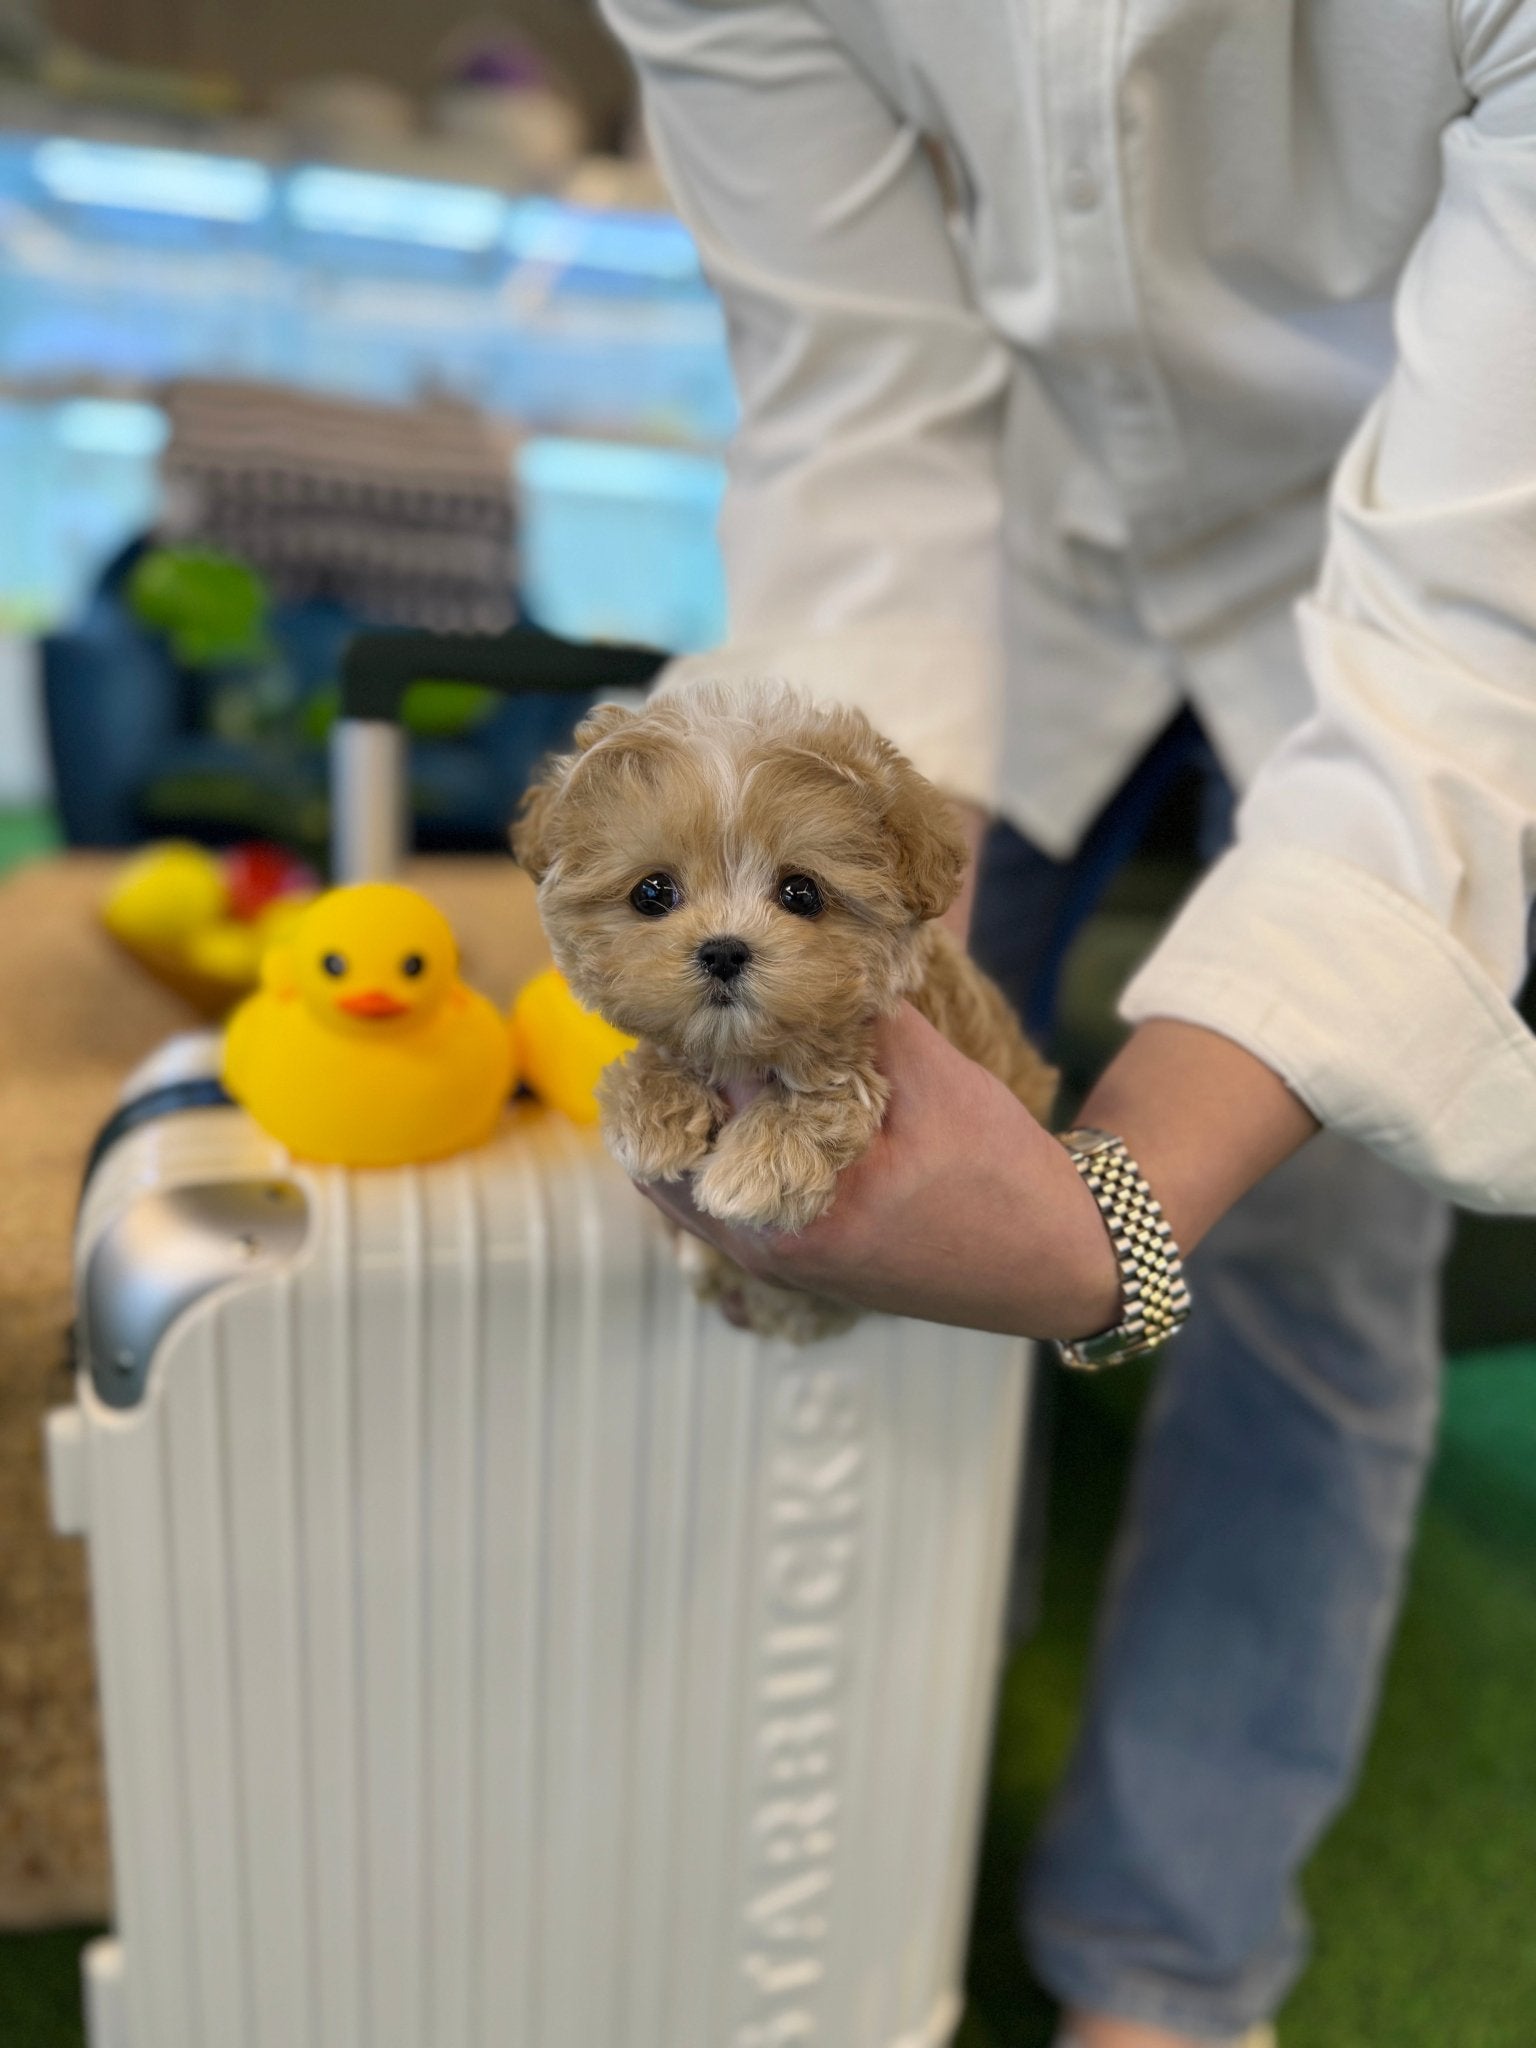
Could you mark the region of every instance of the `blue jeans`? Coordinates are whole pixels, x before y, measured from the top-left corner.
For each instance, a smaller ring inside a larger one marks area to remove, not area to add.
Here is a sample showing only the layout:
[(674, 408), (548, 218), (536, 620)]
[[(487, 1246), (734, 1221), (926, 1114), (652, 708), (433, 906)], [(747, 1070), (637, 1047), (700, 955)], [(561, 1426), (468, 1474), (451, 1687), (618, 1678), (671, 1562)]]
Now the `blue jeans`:
[[(1302, 1967), (1308, 1941), (1294, 1883), (1300, 1866), (1352, 1788), (1370, 1729), (1439, 1414), (1438, 1273), (1449, 1227), (1445, 1206), (1359, 1149), (1325, 1134), (1254, 1190), (1209, 1236), (1189, 1262), (1195, 1314), (1158, 1365), (1103, 1602), (1088, 1697), (1075, 1751), (1039, 1837), (1025, 1889), (1025, 1936), (1036, 1975), (1062, 2002), (1220, 2041), (1273, 2014)], [(1186, 716), (1165, 734), (1071, 862), (1049, 860), (1005, 826), (993, 832), (979, 893), (976, 954), (1046, 1036), (1060, 961), (1072, 934), (1176, 773), (1203, 766), (1218, 837), (1224, 792), (1197, 729)]]

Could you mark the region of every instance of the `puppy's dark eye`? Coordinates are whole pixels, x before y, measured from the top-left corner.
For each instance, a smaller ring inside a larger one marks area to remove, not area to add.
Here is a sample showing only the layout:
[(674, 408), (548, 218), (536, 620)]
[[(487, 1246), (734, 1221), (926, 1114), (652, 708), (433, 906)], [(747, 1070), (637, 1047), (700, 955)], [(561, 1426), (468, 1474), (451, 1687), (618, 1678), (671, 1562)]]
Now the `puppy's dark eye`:
[(784, 878), (779, 885), (778, 900), (781, 906), (792, 915), (810, 918), (818, 916), (824, 908), (823, 899), (817, 885), (809, 876), (794, 874)]
[(320, 964), (326, 975), (335, 978), (343, 977), (347, 971), (347, 963), (343, 955), (333, 952), (323, 956)]
[(402, 959), (400, 971), (405, 978), (417, 978), (422, 975), (426, 967), (425, 957), (417, 953), (410, 953)]
[(631, 891), (629, 900), (633, 908), (643, 916), (661, 918), (677, 907), (681, 900), (681, 893), (673, 878), (664, 873), (654, 873), (642, 879)]

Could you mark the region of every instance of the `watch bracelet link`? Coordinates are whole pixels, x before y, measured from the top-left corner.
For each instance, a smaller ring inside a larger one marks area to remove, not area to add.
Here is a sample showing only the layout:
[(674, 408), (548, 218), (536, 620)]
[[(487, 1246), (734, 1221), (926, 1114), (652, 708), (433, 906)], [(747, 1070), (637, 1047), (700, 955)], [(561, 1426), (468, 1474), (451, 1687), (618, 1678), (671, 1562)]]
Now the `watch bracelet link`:
[(1114, 1327), (1093, 1336), (1056, 1344), (1063, 1363), (1086, 1370), (1122, 1363), (1151, 1351), (1176, 1332), (1188, 1318), (1192, 1302), (1180, 1253), (1158, 1202), (1122, 1141), (1112, 1134), (1083, 1127), (1061, 1134), (1061, 1140), (1093, 1197), (1108, 1230), (1121, 1277), (1122, 1315)]

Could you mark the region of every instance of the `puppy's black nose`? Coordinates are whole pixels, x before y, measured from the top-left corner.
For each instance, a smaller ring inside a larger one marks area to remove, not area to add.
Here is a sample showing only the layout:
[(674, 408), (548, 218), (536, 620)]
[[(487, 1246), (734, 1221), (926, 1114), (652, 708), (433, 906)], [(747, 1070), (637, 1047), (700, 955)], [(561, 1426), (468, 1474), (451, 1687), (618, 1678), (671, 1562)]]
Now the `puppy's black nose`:
[(740, 975), (751, 959), (750, 947), (737, 937), (711, 938), (700, 944), (697, 951), (698, 962), (708, 975), (722, 982), (730, 982)]

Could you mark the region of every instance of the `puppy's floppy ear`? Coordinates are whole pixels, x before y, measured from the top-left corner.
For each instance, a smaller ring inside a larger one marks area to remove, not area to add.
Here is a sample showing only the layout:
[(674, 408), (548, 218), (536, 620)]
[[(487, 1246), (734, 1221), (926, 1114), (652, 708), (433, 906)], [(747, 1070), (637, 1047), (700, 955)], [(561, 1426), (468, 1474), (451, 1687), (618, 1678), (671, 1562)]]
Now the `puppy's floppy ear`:
[(555, 818), (573, 757), (550, 758), (540, 778), (529, 786), (522, 799), (510, 833), (513, 857), (536, 884), (542, 881), (554, 859), (555, 839)]
[(915, 918), (923, 922), (940, 916), (958, 896), (970, 853), (956, 814), (948, 800), (902, 756), (892, 751), (883, 820), (895, 848), (895, 879), (903, 900)]
[(596, 743), (619, 730), (638, 716), (634, 711), (614, 703), (597, 706), (575, 729), (575, 752), (548, 758), (538, 779), (531, 784), (522, 799), (510, 838), (515, 859), (536, 883), (541, 882), (557, 855), (556, 820), (567, 782), (581, 756)]
[(891, 850), (891, 879), (903, 906), (914, 919), (925, 922), (942, 914), (958, 896), (970, 853), (952, 805), (872, 723), (862, 711), (843, 705), (821, 715), (815, 742), (818, 759), (843, 779), (859, 788), (876, 810)]

